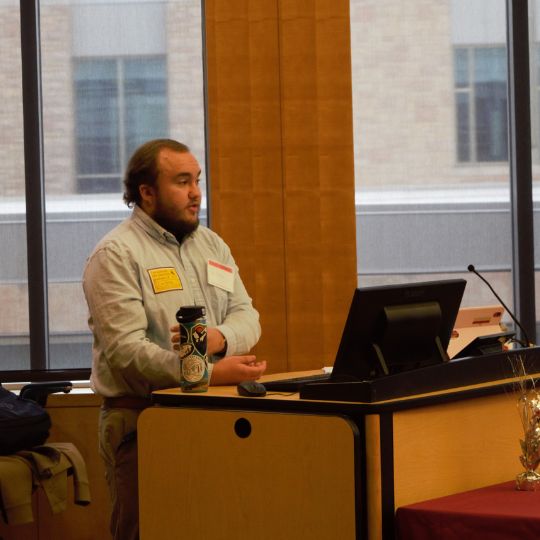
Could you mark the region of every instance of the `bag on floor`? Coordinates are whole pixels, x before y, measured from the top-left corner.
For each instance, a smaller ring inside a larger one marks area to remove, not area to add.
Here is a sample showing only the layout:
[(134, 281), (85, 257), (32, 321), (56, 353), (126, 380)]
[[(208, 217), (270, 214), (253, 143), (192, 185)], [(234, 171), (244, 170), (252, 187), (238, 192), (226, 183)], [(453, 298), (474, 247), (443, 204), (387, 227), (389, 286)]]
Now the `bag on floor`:
[(6, 389), (0, 385), (0, 455), (7, 455), (42, 444), (47, 440), (51, 426), (50, 416), (44, 408), (33, 400), (25, 399)]

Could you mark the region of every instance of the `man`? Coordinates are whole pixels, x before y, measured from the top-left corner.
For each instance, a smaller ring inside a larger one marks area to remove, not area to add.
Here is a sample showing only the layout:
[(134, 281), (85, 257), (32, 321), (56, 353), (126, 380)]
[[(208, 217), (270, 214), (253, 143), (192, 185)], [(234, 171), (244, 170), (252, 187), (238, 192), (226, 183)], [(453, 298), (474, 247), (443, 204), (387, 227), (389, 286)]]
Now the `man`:
[(205, 305), (208, 328), (207, 342), (211, 385), (234, 384), (244, 380), (255, 380), (265, 371), (266, 364), (247, 354), (260, 338), (259, 318), (244, 287), (228, 246), (213, 232), (199, 224), (201, 197), (199, 164), (186, 145), (167, 139), (160, 139), (145, 143), (131, 157), (126, 171), (124, 200), (133, 210), (132, 215), (109, 233), (100, 241), (89, 258), (84, 272), (83, 286), (90, 313), (89, 324), (94, 336), (91, 382), (93, 390), (104, 397), (100, 420), (100, 453), (104, 460), (113, 506), (111, 530), (115, 539), (138, 539), (137, 462), (136, 425), (139, 412), (149, 405), (151, 392), (156, 389), (179, 386), (181, 377), (178, 356), (174, 350), (179, 338), (175, 315), (180, 305)]

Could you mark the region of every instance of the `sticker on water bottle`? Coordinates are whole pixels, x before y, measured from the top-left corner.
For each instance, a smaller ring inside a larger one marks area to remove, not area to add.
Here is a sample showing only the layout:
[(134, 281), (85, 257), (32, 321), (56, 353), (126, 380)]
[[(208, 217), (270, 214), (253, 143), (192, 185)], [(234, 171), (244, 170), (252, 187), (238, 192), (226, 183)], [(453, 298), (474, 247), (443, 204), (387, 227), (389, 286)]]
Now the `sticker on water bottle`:
[(203, 360), (200, 356), (196, 355), (190, 355), (182, 360), (182, 374), (184, 379), (190, 383), (194, 383), (199, 381), (203, 378), (205, 371), (205, 364)]
[(207, 328), (205, 324), (196, 324), (192, 330), (192, 341), (195, 348), (200, 355), (203, 356), (206, 354), (206, 346)]
[(190, 343), (181, 343), (179, 346), (179, 355), (180, 359), (183, 359), (191, 355), (192, 355), (194, 348), (192, 344)]

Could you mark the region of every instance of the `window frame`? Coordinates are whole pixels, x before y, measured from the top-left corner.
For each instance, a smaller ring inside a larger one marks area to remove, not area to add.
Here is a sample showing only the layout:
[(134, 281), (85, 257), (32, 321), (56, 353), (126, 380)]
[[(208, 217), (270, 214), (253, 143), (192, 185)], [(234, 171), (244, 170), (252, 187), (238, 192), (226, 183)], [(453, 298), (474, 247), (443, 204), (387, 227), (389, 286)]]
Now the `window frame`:
[[(46, 253), (43, 130), (41, 90), (41, 61), (39, 15), (39, 0), (20, 0), (21, 49), (24, 122), (24, 141), (29, 304), (30, 344), (30, 370), (12, 371), (0, 371), (0, 380), (39, 380), (43, 377), (59, 379), (86, 379), (91, 371), (77, 369), (49, 370), (49, 338)], [(517, 0), (507, 0), (508, 55), (509, 75), (510, 146), (512, 205), (514, 224), (514, 254), (513, 263), (516, 305), (516, 314), (533, 340), (535, 335), (535, 321), (534, 296), (531, 292), (534, 288), (532, 188), (530, 125), (530, 103), (528, 39), (528, 4)]]
[[(477, 66), (477, 51), (497, 51), (507, 55), (506, 46), (502, 44), (485, 44), (483, 45), (457, 45), (453, 46), (454, 54), (454, 89), (456, 113), (456, 163), (460, 166), (472, 166), (499, 165), (508, 163), (508, 124), (506, 124), (506, 159), (479, 159), (478, 136), (478, 87), (480, 83), (476, 80)], [(466, 151), (468, 159), (460, 159), (461, 133), (459, 117), (459, 96), (467, 96), (467, 146)], [(466, 84), (460, 84), (457, 75), (457, 55), (461, 52), (466, 52)], [(506, 71), (504, 81), (490, 81), (493, 85), (498, 83), (503, 86), (505, 94), (505, 105), (504, 109), (505, 115), (508, 110), (507, 81), (508, 75)]]
[[(166, 84), (167, 68), (167, 54), (153, 54), (151, 55), (129, 56), (121, 55), (117, 56), (79, 57), (73, 57), (73, 91), (75, 103), (74, 113), (76, 118), (75, 146), (76, 150), (75, 163), (75, 180), (78, 194), (117, 193), (121, 188), (124, 167), (131, 152), (128, 148), (130, 138), (137, 133), (129, 131), (129, 121), (127, 109), (129, 86), (134, 79), (127, 79), (127, 64), (131, 62), (161, 61), (162, 76), (165, 84), (163, 94), (145, 94), (146, 98), (163, 98), (163, 118), (164, 122), (163, 129), (159, 131), (159, 135), (168, 134), (169, 130), (168, 119), (168, 97)], [(103, 101), (116, 100), (115, 112), (117, 113), (112, 123), (116, 124), (113, 130), (116, 135), (115, 140), (111, 142), (116, 146), (116, 170), (86, 173), (80, 171), (79, 149), (83, 142), (79, 139), (78, 128), (83, 122), (83, 113), (79, 107), (79, 83), (81, 82), (76, 74), (78, 67), (82, 67), (84, 63), (101, 62), (111, 64), (114, 72), (114, 84), (115, 94), (111, 96), (102, 95)], [(111, 182), (110, 189), (94, 189), (83, 187), (93, 180), (100, 179)], [(145, 81), (152, 81), (148, 77)]]

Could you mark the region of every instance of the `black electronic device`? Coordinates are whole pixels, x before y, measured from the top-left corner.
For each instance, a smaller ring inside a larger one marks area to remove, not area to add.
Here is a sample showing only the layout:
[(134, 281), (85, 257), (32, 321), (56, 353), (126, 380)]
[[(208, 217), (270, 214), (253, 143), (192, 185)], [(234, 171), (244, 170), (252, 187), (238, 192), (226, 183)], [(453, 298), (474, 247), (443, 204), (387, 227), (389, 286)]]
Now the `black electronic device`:
[(264, 397), (266, 394), (266, 389), (264, 385), (255, 381), (241, 381), (237, 386), (237, 391), (240, 396), (249, 397)]
[(534, 345), (530, 340), (525, 329), (517, 318), (512, 311), (508, 307), (492, 286), (486, 279), (483, 275), (478, 272), (473, 264), (468, 264), (467, 270), (475, 274), (486, 284), (493, 294), (506, 310), (516, 325), (520, 330), (525, 341), (515, 340), (523, 347), (530, 347)]
[(331, 375), (321, 374), (309, 377), (283, 379), (265, 382), (268, 391), (297, 391), (306, 385), (323, 382), (340, 383), (367, 381), (448, 361), (447, 349), (466, 284), (464, 279), (454, 279), (427, 282), (398, 284), (355, 289)]
[(351, 304), (334, 365), (332, 377), (354, 377), (358, 380), (367, 380), (447, 361), (448, 357), (446, 352), (466, 284), (464, 279), (454, 279), (426, 282), (379, 286), (356, 289)]
[(318, 374), (290, 377), (283, 379), (278, 379), (264, 382), (264, 385), (267, 391), (272, 392), (297, 392), (302, 387), (307, 384), (316, 383), (327, 382), (331, 380), (331, 373), (318, 373)]
[(516, 334), (513, 332), (499, 332), (501, 333), (483, 335), (477, 337), (457, 354), (453, 359), (458, 359), (484, 355), (490, 355), (504, 352), (504, 346), (506, 342), (513, 339)]

